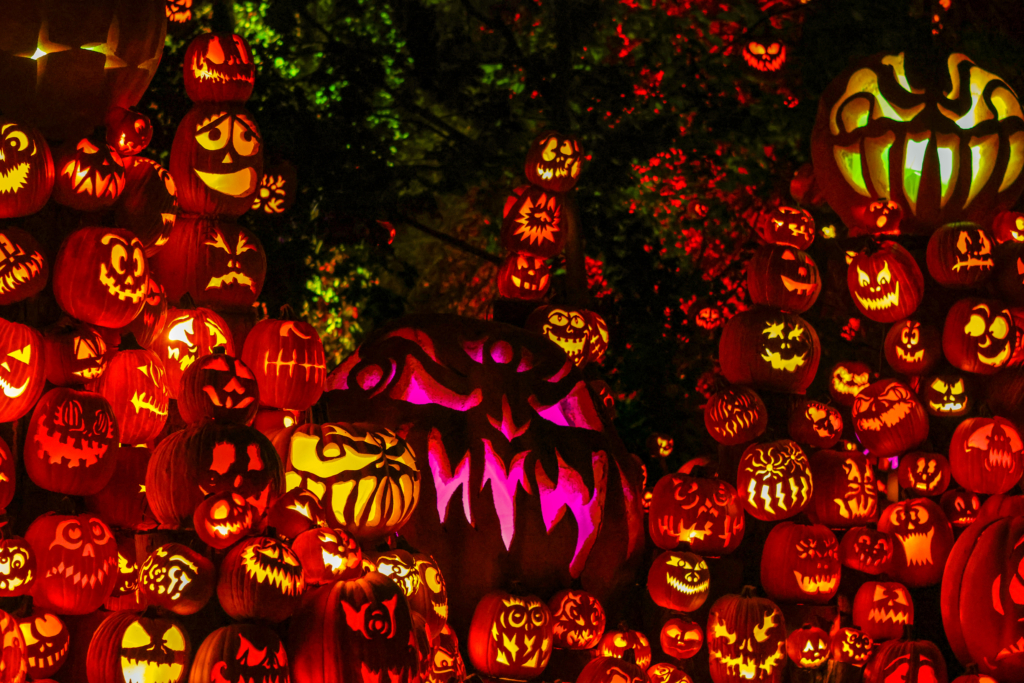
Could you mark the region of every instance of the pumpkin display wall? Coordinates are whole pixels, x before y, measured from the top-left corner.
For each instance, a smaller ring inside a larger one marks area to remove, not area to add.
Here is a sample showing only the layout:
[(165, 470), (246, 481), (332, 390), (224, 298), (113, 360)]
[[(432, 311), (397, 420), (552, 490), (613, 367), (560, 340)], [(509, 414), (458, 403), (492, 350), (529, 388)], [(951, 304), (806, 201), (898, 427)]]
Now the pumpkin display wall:
[(736, 314), (724, 326), (719, 344), (719, 358), (723, 359), (722, 371), (727, 380), (734, 384), (749, 384), (759, 388), (786, 393), (803, 394), (815, 376), (820, 358), (820, 344), (816, 331), (804, 320), (797, 315), (766, 308), (756, 308)]
[[(625, 578), (643, 538), (639, 465), (629, 458), (600, 406), (595, 403), (582, 376), (557, 346), (543, 337), (507, 325), (447, 316), (412, 316), (379, 329), (328, 378), (327, 413), (354, 422), (366, 420), (391, 431), (412, 424), (405, 437), (416, 456), (417, 468), (424, 473), (419, 503), (402, 532), (411, 545), (434, 556), (449, 585), (460, 587), (448, 593), (454, 630), (463, 632), (477, 600), (505, 580), (517, 578), (525, 589), (542, 595), (568, 586), (575, 576), (604, 604)], [(586, 561), (593, 554), (603, 559), (593, 566)]]

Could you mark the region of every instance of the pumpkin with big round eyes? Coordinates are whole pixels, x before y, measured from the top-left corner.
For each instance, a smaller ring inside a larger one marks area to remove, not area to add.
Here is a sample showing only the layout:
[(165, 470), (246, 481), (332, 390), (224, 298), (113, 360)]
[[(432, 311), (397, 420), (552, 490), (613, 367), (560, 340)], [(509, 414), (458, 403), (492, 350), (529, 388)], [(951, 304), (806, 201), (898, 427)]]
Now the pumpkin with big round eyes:
[(811, 525), (783, 522), (772, 528), (764, 544), (760, 568), (761, 583), (769, 597), (780, 601), (825, 604), (838, 592), (841, 567), (838, 555), (838, 542), (834, 534), (825, 526), (818, 524)]
[(974, 223), (962, 222), (945, 225), (932, 233), (927, 246), (926, 257), (927, 268), (933, 279), (941, 285), (948, 288), (972, 288), (991, 278), (995, 267), (994, 254), (994, 239), (988, 230)]
[(1024, 242), (1024, 214), (1013, 211), (1001, 211), (994, 216), (992, 223), (992, 231), (995, 241), (999, 244), (1003, 244), (1009, 242)]
[(925, 375), (942, 359), (942, 336), (938, 329), (927, 323), (922, 323), (912, 319), (906, 319), (893, 324), (886, 335), (883, 345), (886, 360), (890, 367), (898, 373), (909, 375)]
[(830, 658), (831, 650), (831, 639), (828, 633), (820, 628), (806, 623), (801, 627), (795, 630), (788, 636), (786, 643), (787, 654), (792, 662), (798, 667), (804, 669), (816, 669), (822, 666)]
[(255, 80), (255, 66), (251, 49), (241, 36), (231, 33), (207, 33), (195, 37), (187, 48), (184, 61), (184, 83), (187, 96), (195, 103), (246, 102), (251, 95)]
[(665, 654), (678, 660), (690, 658), (697, 654), (703, 645), (704, 639), (704, 633), (699, 623), (686, 617), (672, 617), (663, 624), (660, 633), (660, 641), (662, 649)]
[(743, 46), (742, 57), (747, 65), (758, 72), (771, 73), (780, 71), (786, 62), (786, 48), (784, 44), (778, 41), (766, 42), (751, 40)]
[(165, 325), (150, 347), (164, 363), (167, 376), (167, 383), (171, 398), (177, 399), (181, 388), (181, 379), (186, 369), (202, 357), (211, 354), (216, 347), (224, 347), (226, 355), (234, 355), (235, 351), (232, 336), (227, 323), (222, 317), (210, 309), (201, 307), (192, 309), (169, 308)]
[(49, 264), (38, 241), (24, 230), (14, 227), (5, 227), (0, 232), (0, 306), (18, 302), (33, 296), (44, 289), (49, 277)]
[(867, 581), (858, 589), (853, 602), (853, 622), (866, 634), (876, 641), (889, 640), (902, 637), (905, 627), (914, 624), (914, 603), (909, 590), (903, 584), (896, 582), (887, 582)]
[(653, 561), (647, 576), (647, 589), (654, 602), (664, 608), (675, 611), (691, 612), (700, 608), (707, 598), (710, 585), (710, 573), (706, 561), (701, 557), (692, 553), (683, 551), (664, 551)]
[(187, 631), (178, 621), (168, 618), (149, 618), (130, 611), (120, 611), (107, 616), (95, 631), (89, 643), (86, 659), (86, 671), (89, 683), (103, 683), (115, 681), (158, 681), (162, 683), (180, 683), (186, 679), (190, 657), (190, 645)]
[(912, 315), (922, 300), (924, 289), (924, 279), (919, 267), (910, 252), (896, 242), (886, 241), (864, 251), (847, 254), (847, 284), (855, 305), (862, 315), (876, 322), (892, 323)]
[(81, 385), (97, 379), (104, 373), (108, 364), (107, 346), (103, 336), (98, 330), (86, 324), (64, 318), (46, 331), (44, 335), (44, 350), (46, 361), (47, 382), (59, 386)]
[(185, 213), (239, 217), (251, 208), (263, 167), (263, 145), (259, 129), (249, 111), (241, 104), (223, 103), (196, 104), (179, 124), (171, 149), (170, 170), (177, 188), (179, 205)]
[(803, 313), (813, 306), (821, 291), (821, 280), (816, 263), (807, 253), (793, 247), (782, 245), (763, 245), (754, 254), (747, 266), (747, 288), (753, 303), (771, 306), (794, 313)]
[(891, 534), (868, 527), (853, 527), (845, 533), (840, 544), (839, 555), (843, 565), (870, 575), (876, 575), (886, 572), (892, 558), (894, 539)]
[(526, 328), (547, 337), (561, 348), (577, 367), (583, 368), (590, 359), (590, 327), (587, 320), (587, 310), (562, 306), (541, 306), (534, 310), (527, 319)]
[(176, 186), (169, 172), (157, 162), (144, 157), (131, 157), (125, 161), (125, 187), (115, 206), (115, 224), (119, 227), (130, 231), (136, 235), (142, 243), (146, 257), (153, 257), (167, 244), (176, 221), (178, 209)]
[(723, 374), (730, 383), (748, 385), (773, 391), (802, 394), (811, 383), (817, 370), (821, 352), (820, 343), (816, 331), (801, 316), (761, 307), (735, 314), (725, 325), (719, 343), (719, 352)]
[(777, 605), (768, 599), (757, 597), (753, 587), (745, 586), (739, 595), (725, 594), (712, 605), (706, 626), (711, 679), (716, 683), (737, 683), (743, 679), (759, 683), (781, 683), (786, 662), (786, 629), (783, 614)]
[(243, 541), (232, 548), (225, 557), (220, 567), (217, 589), (218, 598), (224, 611), (234, 619), (260, 619), (277, 623), (290, 616), (299, 605), (306, 586), (301, 563), (293, 550), (281, 541), (267, 537), (255, 537)]
[(496, 589), (484, 595), (475, 609), (469, 630), (468, 647), (470, 661), (477, 670), (486, 675), (519, 680), (529, 680), (541, 674), (548, 663), (553, 647), (553, 629), (550, 611), (545, 603), (535, 596), (517, 596)]
[(833, 400), (843, 407), (852, 407), (855, 397), (872, 382), (873, 374), (870, 367), (866, 364), (858, 361), (842, 361), (833, 366), (829, 381), (829, 392)]
[(962, 417), (972, 410), (974, 403), (968, 391), (969, 377), (964, 373), (949, 373), (945, 374), (930, 376), (923, 378), (920, 390), (925, 408), (929, 414), (939, 417)]
[[(37, 579), (31, 590), (34, 603), (37, 607), (61, 614), (86, 614), (99, 608), (111, 593), (118, 578), (117, 563), (117, 544), (110, 529), (100, 518), (90, 514), (73, 516), (48, 513), (33, 521), (24, 536), (36, 554), (38, 573)], [(69, 574), (66, 570), (72, 566), (75, 572)]]
[(894, 456), (917, 447), (927, 438), (929, 429), (927, 414), (915, 395), (906, 385), (896, 380), (884, 379), (873, 383), (856, 395), (852, 409), (852, 416), (854, 431), (857, 438), (873, 457), (881, 458)]
[(788, 433), (790, 437), (799, 443), (815, 449), (827, 449), (833, 447), (841, 437), (843, 429), (843, 421), (841, 413), (835, 408), (817, 401), (807, 400), (799, 400), (792, 406), (788, 423)]
[(125, 170), (122, 156), (102, 139), (86, 137), (75, 143), (66, 144), (58, 152), (55, 159), (56, 175), (52, 196), (56, 203), (81, 211), (98, 211), (112, 206), (124, 190)]
[(960, 490), (952, 490), (944, 492), (940, 499), (940, 505), (953, 527), (960, 529), (968, 526), (978, 519), (978, 515), (981, 507), (981, 499), (976, 493)]
[(119, 430), (119, 436), (121, 444), (143, 444), (157, 437), (167, 422), (169, 409), (169, 392), (165, 367), (154, 352), (141, 349), (125, 349), (117, 352), (111, 359), (103, 376), (86, 387), (105, 397), (111, 405)]
[(863, 666), (871, 655), (874, 645), (874, 641), (871, 636), (863, 632), (856, 626), (847, 626), (837, 630), (831, 637), (831, 658), (837, 663), (848, 663), (858, 666)]
[(855, 232), (851, 231), (850, 237), (865, 233), (874, 234), (886, 234), (899, 235), (903, 214), (903, 210), (899, 204), (890, 200), (884, 199), (871, 203), (859, 212), (863, 216), (857, 224), (862, 227)]
[(555, 648), (575, 650), (586, 650), (594, 648), (604, 634), (606, 623), (606, 612), (596, 597), (585, 591), (574, 589), (558, 591), (549, 601), (548, 605), (552, 615), (554, 644)]
[(543, 259), (551, 258), (563, 249), (567, 236), (568, 208), (562, 195), (533, 185), (523, 185), (514, 189), (504, 204), (501, 237), (502, 245), (511, 252), (528, 255)]
[(35, 213), (41, 209), (51, 194), (55, 178), (53, 161), (50, 150), (43, 136), (34, 127), (13, 122), (7, 119), (0, 118), (0, 219), (17, 218)]
[(943, 569), (952, 548), (954, 539), (952, 527), (939, 506), (928, 498), (912, 498), (888, 506), (881, 514), (877, 525), (879, 530), (891, 533), (894, 539), (894, 552), (887, 574), (910, 587), (919, 587), (937, 584), (941, 580)]
[(999, 301), (974, 298), (967, 298), (957, 301), (949, 310), (945, 319), (942, 344), (945, 356), (952, 365), (966, 372), (988, 375), (993, 374), (1007, 366), (1015, 348), (1016, 340), (1014, 319), (1007, 307)]
[(533, 141), (527, 153), (525, 165), (525, 176), (529, 183), (553, 192), (566, 192), (576, 185), (582, 169), (583, 153), (579, 142), (575, 137), (552, 131), (542, 131)]
[(68, 655), (70, 638), (68, 628), (58, 616), (44, 610), (36, 609), (28, 616), (17, 620), (26, 649), (26, 658), (29, 675), (36, 681), (49, 677), (61, 668)]
[(208, 546), (220, 550), (230, 547), (239, 540), (250, 533), (259, 517), (256, 507), (239, 494), (228, 490), (208, 497), (196, 507), (192, 517), (193, 526), (199, 539)]
[(933, 497), (941, 495), (948, 487), (950, 478), (950, 464), (946, 457), (938, 453), (912, 452), (901, 457), (898, 473), (898, 480), (900, 487), (912, 491), (913, 495)]
[(1004, 494), (1019, 482), (1024, 472), (1024, 442), (1016, 426), (1010, 421), (1001, 417), (983, 418), (967, 418), (959, 424), (952, 436), (949, 448), (949, 460), (953, 478), (967, 490), (985, 494)]
[(183, 372), (178, 399), (178, 408), (182, 418), (186, 423), (193, 424), (207, 418), (222, 422), (245, 424), (251, 423), (259, 406), (259, 387), (252, 371), (243, 362), (220, 351), (200, 358)]

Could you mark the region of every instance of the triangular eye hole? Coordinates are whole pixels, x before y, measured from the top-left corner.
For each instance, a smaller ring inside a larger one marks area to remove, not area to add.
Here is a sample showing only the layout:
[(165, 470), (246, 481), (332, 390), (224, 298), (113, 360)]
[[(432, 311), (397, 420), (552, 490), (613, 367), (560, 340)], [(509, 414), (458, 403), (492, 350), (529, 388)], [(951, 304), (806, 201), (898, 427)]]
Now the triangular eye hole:
[(20, 349), (9, 353), (9, 356), (25, 364), (29, 364), (31, 361), (31, 345), (26, 345)]
[(228, 372), (230, 369), (225, 359), (220, 357), (215, 357), (208, 362), (205, 366), (205, 369), (224, 372)]
[(238, 377), (244, 379), (254, 379), (254, 377), (249, 369), (241, 361), (235, 360), (235, 372)]
[(787, 249), (783, 251), (781, 258), (784, 260), (793, 261), (797, 260), (795, 253), (791, 250)]

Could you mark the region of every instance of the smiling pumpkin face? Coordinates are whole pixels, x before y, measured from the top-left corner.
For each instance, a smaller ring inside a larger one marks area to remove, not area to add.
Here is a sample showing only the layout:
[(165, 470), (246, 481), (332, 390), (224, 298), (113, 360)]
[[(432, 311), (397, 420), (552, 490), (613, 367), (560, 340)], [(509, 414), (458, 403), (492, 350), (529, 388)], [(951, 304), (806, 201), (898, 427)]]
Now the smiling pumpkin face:
[(898, 373), (909, 375), (922, 375), (931, 370), (942, 359), (941, 333), (934, 326), (911, 319), (907, 319), (896, 323), (889, 329), (883, 345), (886, 362)]
[(525, 173), (527, 180), (532, 184), (554, 192), (566, 192), (574, 187), (580, 175), (583, 158), (581, 147), (576, 138), (551, 131), (547, 131), (540, 134), (533, 142), (527, 155)]
[(780, 245), (764, 245), (756, 251), (747, 268), (747, 285), (753, 303), (772, 306), (797, 313), (801, 313), (809, 309), (816, 301), (821, 290), (821, 281), (818, 268), (813, 259), (805, 252), (790, 246)]
[(999, 301), (973, 298), (965, 298), (956, 302), (947, 314), (944, 325), (942, 342), (944, 354), (951, 364), (963, 371), (986, 375), (993, 374), (1007, 366), (1014, 351), (1015, 345), (1014, 320), (1008, 308)]
[(527, 321), (527, 329), (541, 334), (560, 346), (577, 367), (583, 367), (589, 358), (589, 334), (585, 311), (563, 306), (543, 306), (532, 312)]
[(750, 384), (760, 388), (789, 393), (803, 393), (812, 381), (820, 359), (820, 344), (816, 331), (800, 316), (766, 308), (757, 308), (734, 315), (725, 325), (719, 344), (719, 358), (723, 359), (722, 370), (727, 380), (734, 384)]
[(854, 303), (860, 312), (866, 317), (877, 322), (890, 323), (912, 315), (920, 303), (924, 293), (924, 279), (919, 267), (910, 252), (895, 242), (887, 241), (880, 244), (876, 250), (847, 254), (848, 269), (847, 274), (847, 284)]
[(692, 553), (680, 551), (665, 551), (654, 560), (648, 574), (647, 583), (648, 591), (656, 604), (670, 610), (690, 612), (699, 608), (706, 600), (710, 585), (710, 575), (707, 563), (703, 558)]

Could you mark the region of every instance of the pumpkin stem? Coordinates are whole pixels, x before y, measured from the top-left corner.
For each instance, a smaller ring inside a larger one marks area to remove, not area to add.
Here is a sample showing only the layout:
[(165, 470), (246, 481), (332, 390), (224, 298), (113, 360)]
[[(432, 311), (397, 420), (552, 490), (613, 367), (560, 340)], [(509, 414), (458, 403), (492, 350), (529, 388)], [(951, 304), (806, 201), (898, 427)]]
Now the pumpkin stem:
[(132, 350), (146, 350), (138, 342), (133, 332), (126, 332), (121, 335), (121, 339), (118, 348), (119, 351)]
[(216, 355), (226, 355), (226, 347), (222, 345), (213, 348), (212, 353)]
[(740, 592), (740, 596), (746, 598), (752, 598), (758, 596), (758, 592), (756, 587), (751, 585), (744, 585)]
[(286, 321), (296, 321), (299, 319), (293, 308), (290, 304), (285, 304), (280, 307), (278, 319)]
[(964, 675), (972, 676), (973, 675), (977, 675), (978, 671), (978, 666), (974, 661), (966, 665)]
[(181, 310), (193, 310), (197, 308), (196, 304), (190, 293), (186, 292), (181, 298), (178, 303), (177, 308)]

